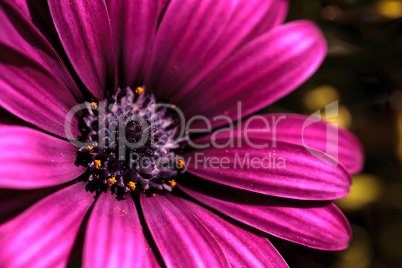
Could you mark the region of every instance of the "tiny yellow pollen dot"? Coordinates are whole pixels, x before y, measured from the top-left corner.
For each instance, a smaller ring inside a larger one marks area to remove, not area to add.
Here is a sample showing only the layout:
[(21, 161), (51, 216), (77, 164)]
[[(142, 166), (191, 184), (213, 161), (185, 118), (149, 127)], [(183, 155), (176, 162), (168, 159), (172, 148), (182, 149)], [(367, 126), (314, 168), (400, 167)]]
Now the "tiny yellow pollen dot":
[(135, 93), (139, 95), (140, 95), (144, 92), (144, 88), (140, 87), (138, 87), (135, 89)]
[(86, 149), (90, 154), (93, 150), (93, 146), (89, 146), (87, 147), (86, 148)]
[(135, 183), (130, 181), (127, 185), (131, 190), (135, 190), (136, 188), (136, 187)]
[(134, 111), (137, 111), (138, 109), (138, 107), (134, 108)]
[(155, 197), (157, 195), (154, 193), (151, 195)]
[(177, 161), (177, 165), (178, 164), (180, 168), (184, 168), (184, 161), (180, 159), (180, 160)]
[(121, 209), (118, 210), (121, 211)]
[(95, 160), (94, 163), (96, 169), (100, 168), (102, 164), (101, 165), (101, 160)]
[(117, 181), (115, 177), (112, 177), (108, 179), (108, 183), (112, 185), (116, 183)]
[(171, 107), (174, 108), (177, 106), (174, 104), (172, 104)]
[(97, 108), (97, 103), (95, 102), (91, 102), (90, 106), (91, 104), (91, 109), (94, 110), (98, 109)]
[(173, 189), (177, 184), (175, 180), (169, 180), (170, 185)]

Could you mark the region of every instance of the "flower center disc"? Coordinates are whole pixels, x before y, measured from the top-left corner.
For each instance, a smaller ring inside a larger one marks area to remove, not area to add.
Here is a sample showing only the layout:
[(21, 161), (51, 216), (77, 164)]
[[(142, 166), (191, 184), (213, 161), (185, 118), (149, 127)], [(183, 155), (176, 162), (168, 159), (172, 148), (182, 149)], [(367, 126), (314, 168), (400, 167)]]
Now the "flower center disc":
[(143, 87), (139, 87), (134, 91), (128, 87), (123, 94), (120, 89), (110, 102), (106, 100), (98, 103), (86, 103), (88, 114), (83, 119), (87, 128), (83, 140), (86, 145), (80, 148), (77, 155), (77, 164), (88, 167), (91, 174), (88, 180), (95, 189), (105, 191), (109, 188), (116, 193), (125, 193), (140, 189), (144, 192), (151, 189), (171, 191), (176, 184), (172, 178), (177, 175), (178, 170), (183, 167), (184, 161), (173, 153), (180, 147), (175, 140), (178, 128), (168, 110), (174, 105), (162, 104), (157, 104), (153, 95), (145, 96)]

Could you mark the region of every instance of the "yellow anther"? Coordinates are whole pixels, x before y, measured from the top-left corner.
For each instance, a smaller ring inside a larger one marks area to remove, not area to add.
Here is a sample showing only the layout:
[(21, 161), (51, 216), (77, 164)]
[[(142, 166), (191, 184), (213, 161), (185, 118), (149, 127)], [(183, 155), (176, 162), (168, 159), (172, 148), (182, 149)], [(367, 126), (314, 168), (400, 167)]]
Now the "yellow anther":
[(94, 110), (98, 109), (97, 108), (97, 103), (95, 102), (91, 102), (90, 106), (91, 104), (91, 109)]
[(108, 179), (108, 183), (112, 185), (116, 183), (117, 181), (115, 177), (112, 177)]
[(180, 160), (177, 161), (177, 165), (178, 164), (180, 168), (184, 168), (184, 161), (180, 159)]
[(131, 190), (135, 190), (136, 188), (136, 187), (135, 183), (130, 181), (127, 185)]
[(174, 188), (177, 184), (175, 180), (169, 180), (169, 183), (172, 188)]
[(138, 87), (135, 89), (135, 93), (139, 95), (140, 95), (144, 92), (144, 88), (140, 87)]
[(101, 166), (101, 160), (95, 160), (94, 163), (96, 169), (100, 168)]
[(87, 147), (86, 148), (86, 149), (90, 154), (93, 150), (93, 146), (89, 146)]

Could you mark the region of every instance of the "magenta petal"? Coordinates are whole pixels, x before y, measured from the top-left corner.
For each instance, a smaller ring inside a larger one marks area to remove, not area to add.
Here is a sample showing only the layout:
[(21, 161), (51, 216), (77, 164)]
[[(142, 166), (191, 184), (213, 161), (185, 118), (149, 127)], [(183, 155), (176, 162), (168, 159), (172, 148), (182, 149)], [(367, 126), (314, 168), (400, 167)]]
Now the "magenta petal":
[[(248, 131), (247, 133), (248, 137), (275, 139), (297, 144), (323, 152), (330, 156), (339, 158), (337, 160), (344, 166), (349, 173), (356, 173), (360, 172), (363, 166), (364, 156), (362, 147), (360, 143), (351, 133), (344, 129), (335, 126), (324, 121), (302, 115), (290, 114), (269, 114), (260, 116), (248, 123), (247, 120), (242, 122), (242, 130), (247, 125)], [(269, 123), (269, 130), (267, 127), (266, 121)], [(275, 130), (272, 128), (275, 124)], [(225, 135), (223, 132), (221, 135)]]
[(84, 245), (83, 262), (84, 267), (154, 267), (158, 265), (156, 260), (144, 237), (136, 208), (133, 200), (130, 195), (126, 195), (125, 199), (121, 200), (117, 200), (115, 195), (109, 192), (101, 194), (95, 205), (88, 222)]
[[(1, 9), (0, 14), (0, 22), (2, 26), (0, 32), (0, 44), (7, 47), (16, 54), (20, 54), (41, 65), (48, 72), (52, 75), (53, 79), (58, 79), (63, 86), (60, 88), (48, 88), (60, 94), (64, 90), (63, 99), (70, 102), (75, 105), (78, 102), (82, 101), (83, 97), (79, 89), (70, 75), (67, 69), (57, 54), (49, 43), (41, 33), (36, 28), (30, 20), (28, 20), (29, 16), (27, 9), (20, 9), (19, 4), (8, 0), (0, 2)], [(75, 98), (75, 100), (70, 95), (72, 94)]]
[(89, 208), (93, 202), (95, 194), (86, 191), (84, 183), (78, 183), (57, 192), (43, 199), (31, 207), (22, 214), (11, 221), (7, 223), (7, 228), (0, 227), (0, 262), (3, 267), (64, 267), (66, 266), (78, 232), (83, 219)]
[[(1, 1), (0, 22), (1, 26), (0, 35), (0, 55), (1, 59), (0, 66), (2, 70), (0, 74), (0, 87), (2, 91), (0, 98), (0, 105), (12, 113), (29, 122), (45, 130), (60, 136), (65, 137), (64, 121), (70, 109), (83, 99), (82, 95), (60, 59), (46, 40), (30, 22), (11, 4), (7, 1)], [(74, 117), (71, 125), (73, 134), (77, 135), (79, 132), (77, 128), (77, 121)]]
[[(269, 141), (269, 146), (272, 146), (272, 142), (276, 140), (300, 145), (306, 148), (306, 152), (310, 149), (318, 150), (337, 161), (351, 174), (360, 172), (363, 166), (364, 158), (363, 148), (358, 140), (349, 132), (343, 128), (339, 128), (329, 123), (310, 116), (291, 114), (267, 114), (265, 115), (257, 115), (248, 119), (242, 120), (240, 127), (237, 125), (232, 129), (223, 130), (213, 134), (215, 139), (222, 138), (229, 138), (233, 135), (237, 142), (237, 138), (253, 138), (265, 140), (260, 143), (263, 144)], [(212, 139), (212, 134), (199, 138), (194, 142), (197, 144), (205, 144)]]
[(107, 4), (114, 38), (118, 64), (120, 74), (120, 86), (128, 86), (132, 87), (139, 84), (141, 80), (145, 61), (149, 52), (156, 30), (159, 17), (158, 9), (161, 9), (162, 3), (158, 5), (157, 1), (151, 0), (135, 0), (125, 1), (107, 0), (106, 3)]
[[(253, 31), (254, 36), (258, 36), (269, 31), (275, 27), (281, 24), (285, 21), (287, 15), (289, 4), (287, 0), (272, 0), (272, 8), (271, 8), (266, 12), (265, 16), (266, 18), (262, 20), (256, 25), (254, 30)], [(259, 5), (263, 5), (261, 4), (266, 0), (256, 0), (257, 2), (260, 1)], [(249, 1), (245, 0), (246, 4)]]
[(192, 202), (182, 198), (177, 198), (185, 205), (199, 218), (217, 240), (228, 259), (232, 267), (289, 267), (275, 248), (268, 240), (267, 238), (258, 236), (250, 232), (244, 230), (224, 220), (215, 214), (204, 208)]
[[(182, 110), (188, 119), (195, 115), (203, 115), (213, 120), (212, 125), (214, 127), (227, 124), (227, 120), (220, 120), (214, 118), (217, 116), (227, 115), (232, 119), (236, 119), (240, 116), (243, 117), (259, 110), (274, 102), (289, 93), (312, 75), (320, 65), (326, 53), (326, 45), (325, 40), (318, 28), (313, 23), (304, 21), (297, 21), (280, 26), (250, 43), (222, 64), (185, 96), (179, 96), (175, 102)], [(203, 127), (201, 121), (196, 121), (192, 127)], [(241, 101), (242, 113), (238, 112), (237, 101)]]
[(48, 135), (32, 129), (24, 127), (14, 127), (2, 126), (0, 129), (0, 150), (3, 154), (0, 154), (0, 188), (26, 189), (30, 189), (46, 187), (58, 185), (71, 181), (79, 176), (84, 172), (86, 168), (75, 166), (76, 155), (77, 147), (71, 143)]
[[(190, 75), (182, 78), (183, 72), (179, 73), (181, 81), (174, 81), (175, 91), (171, 98), (172, 103), (178, 103), (183, 96), (189, 92), (196, 86), (221, 63), (230, 56), (235, 53), (245, 45), (262, 34), (267, 32), (275, 27), (284, 20), (287, 10), (287, 2), (282, 0), (240, 0), (235, 3), (235, 7), (225, 28), (217, 41), (204, 58), (198, 63), (194, 65), (194, 69)], [(185, 77), (187, 80), (181, 84), (177, 82), (183, 82)]]
[[(198, 176), (214, 182), (237, 188), (259, 193), (281, 197), (308, 200), (331, 200), (343, 197), (348, 194), (351, 183), (350, 176), (344, 168), (322, 153), (315, 151), (317, 155), (313, 155), (303, 147), (299, 145), (278, 141), (276, 143), (276, 147), (272, 147), (260, 149), (254, 147), (253, 144), (262, 144), (268, 140), (249, 138), (247, 143), (244, 139), (240, 147), (209, 148), (195, 150), (184, 155), (185, 159), (188, 159), (187, 167), (189, 172)], [(227, 139), (215, 139), (216, 144), (225, 144)], [(269, 146), (273, 145), (269, 139)], [(315, 157), (320, 154), (320, 158)]]
[(158, 195), (151, 197), (141, 196), (141, 205), (147, 225), (167, 267), (229, 267), (227, 260), (216, 240), (198, 218), (193, 215), (190, 210), (169, 193), (164, 196)]
[(58, 34), (64, 48), (75, 70), (80, 78), (89, 90), (96, 98), (100, 100), (104, 98), (104, 93), (106, 89), (114, 90), (115, 83), (115, 57), (112, 32), (106, 5), (104, 1), (55, 0), (48, 0), (49, 8)]
[(149, 90), (152, 90), (158, 99), (163, 99), (172, 95), (175, 91), (182, 80), (186, 78), (213, 46), (221, 35), (229, 19), (234, 7), (235, 0), (215, 1), (217, 0), (187, 0), (184, 5), (183, 0), (171, 0), (159, 26), (145, 75), (145, 84)]
[(283, 199), (262, 195), (209, 183), (201, 180), (197, 183), (196, 179), (191, 179), (191, 182), (179, 186), (181, 190), (202, 203), (230, 217), (255, 228), (278, 237), (303, 245), (317, 249), (328, 250), (338, 250), (345, 249), (348, 245), (351, 236), (351, 232), (349, 224), (346, 218), (335, 205), (325, 202), (314, 202)]

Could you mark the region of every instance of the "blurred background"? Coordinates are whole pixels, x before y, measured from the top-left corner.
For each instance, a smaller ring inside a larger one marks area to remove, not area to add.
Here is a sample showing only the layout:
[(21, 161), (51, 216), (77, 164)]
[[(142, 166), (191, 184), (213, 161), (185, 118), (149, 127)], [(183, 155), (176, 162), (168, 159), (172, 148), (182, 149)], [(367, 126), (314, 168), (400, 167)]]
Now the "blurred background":
[(354, 235), (348, 250), (337, 252), (327, 252), (310, 249), (280, 240), (273, 241), (291, 267), (333, 267), (337, 268), (402, 267), (402, 123), (402, 0), (290, 0), (290, 10), (287, 21), (306, 19), (314, 21), (319, 25), (327, 39), (329, 48), (327, 58), (317, 73), (299, 89), (269, 108), (264, 112), (275, 112), (280, 111), (310, 114), (330, 103), (339, 99), (340, 103), (338, 123), (355, 134), (363, 144), (366, 156), (365, 168), (362, 173), (353, 177), (354, 183), (349, 196), (336, 203), (343, 210), (351, 223)]

